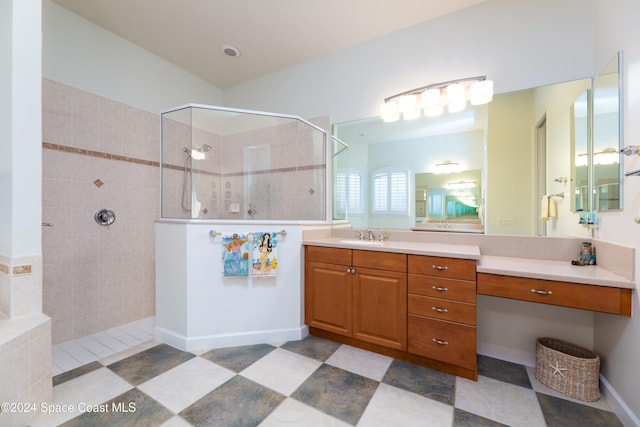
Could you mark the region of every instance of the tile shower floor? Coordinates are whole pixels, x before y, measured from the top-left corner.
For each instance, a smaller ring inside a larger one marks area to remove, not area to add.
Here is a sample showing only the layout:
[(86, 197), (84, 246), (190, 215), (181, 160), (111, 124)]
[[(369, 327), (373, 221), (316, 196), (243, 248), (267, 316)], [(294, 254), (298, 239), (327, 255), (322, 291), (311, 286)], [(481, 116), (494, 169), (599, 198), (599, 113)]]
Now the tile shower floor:
[(40, 415), (31, 426), (202, 426), (447, 426), (623, 426), (603, 401), (588, 404), (568, 398), (535, 381), (532, 368), (479, 355), (479, 381), (475, 382), (316, 337), (308, 337), (301, 341), (186, 352), (153, 340), (153, 317), (54, 347), (54, 389), (51, 413)]

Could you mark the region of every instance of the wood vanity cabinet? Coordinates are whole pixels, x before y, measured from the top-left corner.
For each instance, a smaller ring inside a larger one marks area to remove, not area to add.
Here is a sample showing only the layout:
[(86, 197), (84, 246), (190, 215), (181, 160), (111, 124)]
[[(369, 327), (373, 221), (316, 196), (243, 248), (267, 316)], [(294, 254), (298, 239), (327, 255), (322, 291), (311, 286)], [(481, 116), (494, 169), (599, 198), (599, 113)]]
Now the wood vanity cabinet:
[(399, 350), (406, 350), (407, 336), (406, 318), (407, 314), (407, 255), (395, 253), (312, 246), (305, 246), (305, 323), (311, 327), (375, 344)]
[(595, 285), (590, 285), (577, 283), (530, 278), (498, 275), (485, 273), (478, 273), (477, 277), (478, 287), (478, 294), (547, 304), (627, 316), (631, 316), (632, 306), (632, 289)]
[(408, 255), (408, 352), (416, 354), (462, 368), (467, 377), (477, 378), (476, 339), (476, 262), (472, 260), (413, 255)]

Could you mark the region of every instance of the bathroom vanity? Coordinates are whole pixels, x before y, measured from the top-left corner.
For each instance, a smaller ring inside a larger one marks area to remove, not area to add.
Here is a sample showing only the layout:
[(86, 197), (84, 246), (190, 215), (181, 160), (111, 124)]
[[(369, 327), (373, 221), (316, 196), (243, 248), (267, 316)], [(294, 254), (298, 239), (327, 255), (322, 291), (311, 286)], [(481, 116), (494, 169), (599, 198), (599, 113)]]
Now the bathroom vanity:
[(622, 276), (598, 266), (573, 266), (568, 262), (481, 254), (480, 245), (441, 242), (388, 240), (383, 242), (333, 236), (304, 238), (305, 320), (311, 334), (408, 361), (477, 381), (477, 295), (483, 295), (626, 316), (631, 316), (632, 292), (636, 285)]

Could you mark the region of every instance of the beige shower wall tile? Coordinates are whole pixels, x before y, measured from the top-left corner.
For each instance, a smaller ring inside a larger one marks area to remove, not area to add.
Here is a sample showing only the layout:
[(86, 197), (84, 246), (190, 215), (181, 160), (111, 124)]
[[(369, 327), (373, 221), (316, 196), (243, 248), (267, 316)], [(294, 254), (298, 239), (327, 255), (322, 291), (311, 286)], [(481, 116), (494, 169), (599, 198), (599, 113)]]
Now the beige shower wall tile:
[(99, 103), (100, 114), (99, 119), (99, 133), (100, 131), (99, 147), (100, 151), (112, 154), (116, 154), (123, 155), (123, 118), (124, 108), (123, 104), (117, 102), (106, 98), (100, 98)]

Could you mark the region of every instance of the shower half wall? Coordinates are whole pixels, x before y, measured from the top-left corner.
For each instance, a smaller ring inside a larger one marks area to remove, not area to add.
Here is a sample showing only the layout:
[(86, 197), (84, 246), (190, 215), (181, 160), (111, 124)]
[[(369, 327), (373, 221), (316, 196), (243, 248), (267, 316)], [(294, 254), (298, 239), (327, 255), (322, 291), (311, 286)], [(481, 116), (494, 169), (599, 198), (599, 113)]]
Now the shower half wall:
[[(327, 223), (327, 132), (299, 117), (200, 105), (187, 105), (162, 113), (161, 220), (156, 223), (156, 337), (176, 347), (189, 350), (301, 339), (306, 333), (303, 318), (301, 263), (302, 230)], [(272, 253), (272, 276), (256, 276), (253, 266), (257, 264), (253, 249), (259, 235), (272, 232), (277, 240), (277, 257)], [(243, 259), (248, 271), (239, 275), (230, 275), (223, 261), (230, 248), (224, 245), (226, 237), (236, 233), (246, 242)]]

